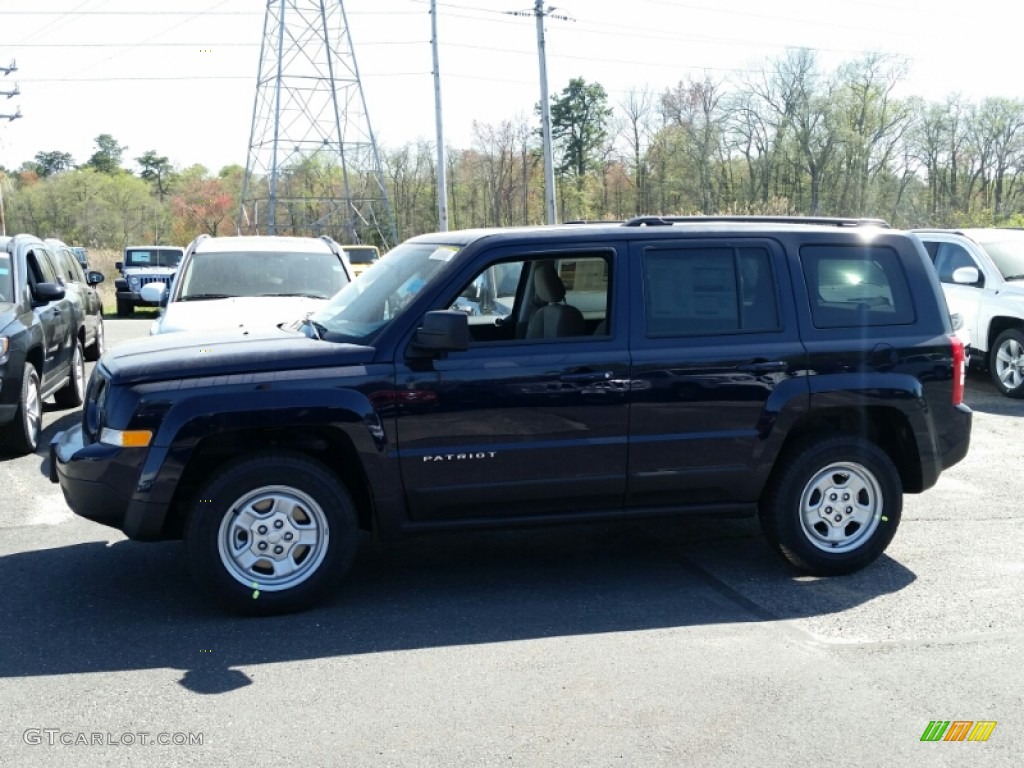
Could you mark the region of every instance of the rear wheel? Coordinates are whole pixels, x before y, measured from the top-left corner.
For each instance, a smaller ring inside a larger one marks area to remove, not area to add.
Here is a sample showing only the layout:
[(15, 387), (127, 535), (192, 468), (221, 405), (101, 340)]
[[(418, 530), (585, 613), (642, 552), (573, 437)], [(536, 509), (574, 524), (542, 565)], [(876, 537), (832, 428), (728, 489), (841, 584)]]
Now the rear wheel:
[(25, 361), (18, 407), (13, 421), (0, 430), (0, 444), (5, 450), (22, 455), (33, 453), (37, 448), (41, 425), (42, 403), (39, 375), (34, 365)]
[(71, 408), (80, 406), (83, 402), (85, 389), (85, 373), (84, 354), (81, 341), (75, 338), (68, 383), (61, 389), (55, 393), (55, 401), (61, 408)]
[(96, 329), (94, 343), (85, 349), (85, 359), (91, 362), (99, 360), (105, 350), (105, 330), (102, 316), (99, 316)]
[(762, 498), (761, 523), (766, 537), (784, 558), (803, 571), (818, 575), (835, 575), (853, 572), (876, 560), (891, 542), (900, 522), (902, 505), (902, 484), (895, 466), (887, 454), (868, 440), (850, 435), (821, 437), (793, 448), (783, 460)]
[(1010, 329), (997, 336), (991, 355), (990, 370), (993, 381), (998, 389), (1006, 396), (1016, 398), (1024, 398), (1024, 333), (1017, 329)]
[(253, 615), (267, 615), (304, 609), (325, 598), (344, 576), (354, 557), (358, 534), (357, 516), (351, 498), (337, 478), (325, 466), (298, 453), (268, 452), (226, 464), (198, 493), (186, 526), (185, 541), (190, 569), (198, 584), (231, 611)]

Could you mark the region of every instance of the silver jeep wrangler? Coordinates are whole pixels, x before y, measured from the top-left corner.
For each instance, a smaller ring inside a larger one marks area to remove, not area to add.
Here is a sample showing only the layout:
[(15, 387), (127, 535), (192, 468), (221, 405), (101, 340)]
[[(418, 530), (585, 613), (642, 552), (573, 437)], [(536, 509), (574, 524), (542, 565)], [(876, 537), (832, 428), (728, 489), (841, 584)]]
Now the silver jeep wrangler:
[(125, 249), (124, 260), (116, 262), (115, 266), (121, 275), (115, 281), (118, 317), (131, 316), (135, 306), (151, 304), (142, 299), (140, 293), (143, 286), (151, 283), (162, 282), (168, 289), (184, 253), (184, 248), (173, 246), (130, 246)]

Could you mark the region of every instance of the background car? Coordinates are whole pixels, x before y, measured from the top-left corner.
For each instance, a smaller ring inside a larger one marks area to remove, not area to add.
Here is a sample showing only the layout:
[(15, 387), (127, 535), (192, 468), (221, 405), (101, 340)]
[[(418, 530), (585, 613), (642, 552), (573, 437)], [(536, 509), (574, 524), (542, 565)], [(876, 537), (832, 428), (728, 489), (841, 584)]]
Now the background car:
[(934, 265), (951, 313), (960, 315), (963, 321), (963, 332), (968, 335), (973, 352), (971, 363), (988, 369), (997, 388), (1008, 397), (1024, 398), (1024, 230), (999, 228), (952, 230), (917, 230), (916, 234), (922, 241)]
[(21, 234), (14, 237), (0, 237), (0, 449), (19, 454), (31, 453), (37, 449), (42, 415), (42, 401), (53, 394), (59, 407), (76, 407), (82, 404), (85, 385), (84, 355), (80, 321), (82, 313), (76, 296), (66, 292), (60, 280), (56, 257), (44, 243), (34, 236)]
[(136, 306), (149, 303), (141, 295), (142, 288), (147, 285), (157, 283), (168, 286), (176, 273), (184, 252), (181, 247), (149, 245), (150, 246), (131, 246), (125, 249), (124, 260), (115, 263), (115, 268), (121, 273), (115, 282), (117, 307), (117, 314), (121, 317), (130, 316)]
[(162, 284), (155, 283), (142, 288), (142, 298), (163, 307), (160, 317), (152, 325), (151, 334), (179, 331), (207, 331), (226, 328), (269, 326), (297, 320), (318, 309), (353, 279), (339, 245), (329, 238), (258, 236), (214, 237), (202, 236), (189, 245), (177, 277), (167, 292)]
[(55, 265), (58, 271), (58, 278), (66, 290), (76, 295), (82, 308), (82, 321), (84, 354), (86, 360), (93, 361), (98, 360), (105, 350), (105, 335), (102, 312), (102, 301), (94, 286), (104, 281), (104, 275), (97, 271), (84, 271), (80, 261), (76, 257), (73, 249), (57, 239), (47, 239), (45, 242), (55, 258)]
[(380, 259), (379, 249), (375, 246), (371, 245), (343, 245), (342, 247), (345, 255), (348, 260), (352, 273), (357, 276), (367, 269), (367, 268)]

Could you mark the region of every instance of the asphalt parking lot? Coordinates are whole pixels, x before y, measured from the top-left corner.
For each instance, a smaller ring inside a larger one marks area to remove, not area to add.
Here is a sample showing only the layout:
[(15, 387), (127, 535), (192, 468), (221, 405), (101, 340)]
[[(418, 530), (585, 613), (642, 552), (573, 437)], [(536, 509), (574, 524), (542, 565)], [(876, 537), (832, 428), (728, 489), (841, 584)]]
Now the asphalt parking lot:
[[(69, 514), (58, 488), (47, 481), (45, 447), (51, 435), (77, 420), (78, 413), (47, 409), (41, 450), (34, 456), (0, 461), (0, 765), (325, 765), (452, 766), (1018, 765), (1024, 741), (1024, 633), (1021, 480), (1023, 402), (1001, 397), (984, 373), (971, 372), (966, 399), (976, 413), (970, 454), (925, 494), (906, 498), (902, 525), (885, 557), (861, 573), (834, 579), (797, 578), (763, 542), (753, 521), (669, 521), (439, 537), (383, 546), (367, 541), (348, 581), (330, 604), (301, 615), (243, 620), (219, 614), (187, 576), (178, 543), (140, 544)], [(997, 721), (988, 741), (923, 743), (921, 735), (932, 720)], [(109, 344), (145, 335), (150, 319), (106, 320)]]

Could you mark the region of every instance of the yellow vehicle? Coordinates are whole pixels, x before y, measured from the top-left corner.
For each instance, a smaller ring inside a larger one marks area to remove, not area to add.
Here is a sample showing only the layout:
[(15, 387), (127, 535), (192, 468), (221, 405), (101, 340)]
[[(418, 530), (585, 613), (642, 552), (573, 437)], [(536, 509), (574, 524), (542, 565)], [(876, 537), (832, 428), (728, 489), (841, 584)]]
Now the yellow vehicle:
[(348, 260), (353, 274), (357, 276), (380, 258), (380, 253), (378, 247), (371, 245), (361, 245), (341, 245), (342, 249)]

